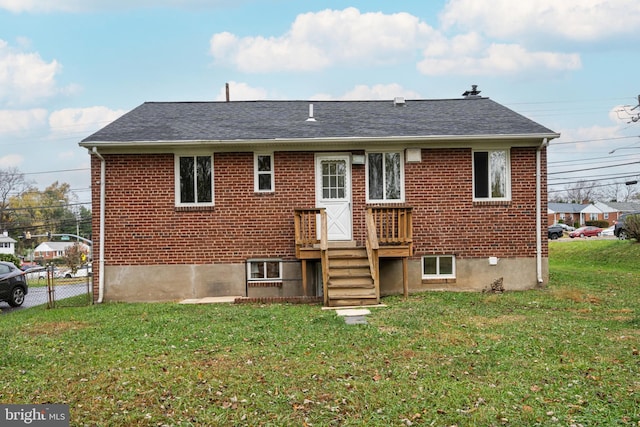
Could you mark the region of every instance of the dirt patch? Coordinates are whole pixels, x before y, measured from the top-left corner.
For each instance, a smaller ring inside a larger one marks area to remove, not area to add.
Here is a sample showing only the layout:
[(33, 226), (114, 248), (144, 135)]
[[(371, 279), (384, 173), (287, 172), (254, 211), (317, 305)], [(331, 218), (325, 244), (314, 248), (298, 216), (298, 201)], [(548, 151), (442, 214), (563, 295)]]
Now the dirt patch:
[(24, 325), (23, 332), (26, 336), (58, 335), (71, 330), (78, 330), (90, 327), (90, 324), (86, 322), (72, 321), (62, 321), (58, 322), (48, 322)]

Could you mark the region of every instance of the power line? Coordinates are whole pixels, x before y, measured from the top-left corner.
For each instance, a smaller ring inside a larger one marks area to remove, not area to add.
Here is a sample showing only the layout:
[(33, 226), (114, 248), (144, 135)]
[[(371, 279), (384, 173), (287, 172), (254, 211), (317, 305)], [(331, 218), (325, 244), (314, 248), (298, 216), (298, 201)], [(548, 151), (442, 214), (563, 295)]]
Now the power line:
[(604, 166), (588, 168), (578, 169), (566, 171), (551, 172), (546, 175), (553, 175), (570, 173), (577, 172), (592, 170), (609, 168), (613, 167), (626, 166), (636, 164), (640, 164), (640, 161), (633, 161), (635, 162), (631, 162), (615, 165)]

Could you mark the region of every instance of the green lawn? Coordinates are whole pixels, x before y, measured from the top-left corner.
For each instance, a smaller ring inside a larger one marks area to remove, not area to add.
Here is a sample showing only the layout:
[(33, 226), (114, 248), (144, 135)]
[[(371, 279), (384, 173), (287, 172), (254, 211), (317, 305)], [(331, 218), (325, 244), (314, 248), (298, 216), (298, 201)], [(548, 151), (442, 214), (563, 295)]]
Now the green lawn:
[(0, 403), (69, 403), (72, 425), (279, 426), (417, 426), (534, 426), (539, 425), (640, 426), (640, 244), (614, 240), (550, 242), (551, 282), (547, 289), (499, 294), (433, 292), (413, 295), (406, 301), (397, 296), (383, 299), (387, 307), (373, 309), (366, 325), (347, 325), (331, 311), (321, 310), (319, 306), (263, 305), (104, 304), (96, 306), (50, 310), (35, 308), (0, 316)]

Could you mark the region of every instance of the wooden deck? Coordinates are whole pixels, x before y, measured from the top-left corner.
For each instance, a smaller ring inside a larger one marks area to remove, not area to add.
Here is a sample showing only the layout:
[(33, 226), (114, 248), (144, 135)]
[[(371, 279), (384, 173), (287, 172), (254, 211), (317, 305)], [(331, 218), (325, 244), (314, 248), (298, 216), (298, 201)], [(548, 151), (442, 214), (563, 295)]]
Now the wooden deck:
[(323, 208), (295, 209), (295, 221), (296, 257), (301, 260), (303, 293), (307, 296), (307, 264), (309, 260), (321, 260), (324, 301), (325, 306), (345, 306), (378, 304), (380, 300), (380, 286), (379, 263), (380, 258), (401, 258), (403, 263), (403, 287), (405, 298), (408, 294), (407, 260), (412, 253), (412, 207), (373, 207), (366, 210), (366, 237), (364, 245), (346, 245), (328, 241), (326, 212)]

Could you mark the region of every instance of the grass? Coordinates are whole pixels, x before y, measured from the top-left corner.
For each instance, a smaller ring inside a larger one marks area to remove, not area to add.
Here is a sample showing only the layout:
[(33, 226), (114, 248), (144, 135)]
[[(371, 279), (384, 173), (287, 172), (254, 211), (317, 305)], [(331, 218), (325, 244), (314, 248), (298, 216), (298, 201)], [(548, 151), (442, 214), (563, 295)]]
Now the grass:
[(49, 310), (36, 308), (0, 316), (0, 378), (0, 403), (69, 403), (72, 425), (153, 426), (164, 425), (187, 426), (245, 425), (250, 426), (386, 426), (399, 425), (470, 426), (603, 425), (638, 426), (640, 422), (640, 244), (614, 240), (551, 242), (550, 247), (550, 286), (542, 290), (496, 294), (433, 292), (413, 295), (406, 301), (398, 297), (384, 298), (385, 308), (372, 309), (368, 325), (347, 325), (331, 311), (323, 311), (317, 306), (281, 305), (252, 306), (240, 305), (117, 304)]

